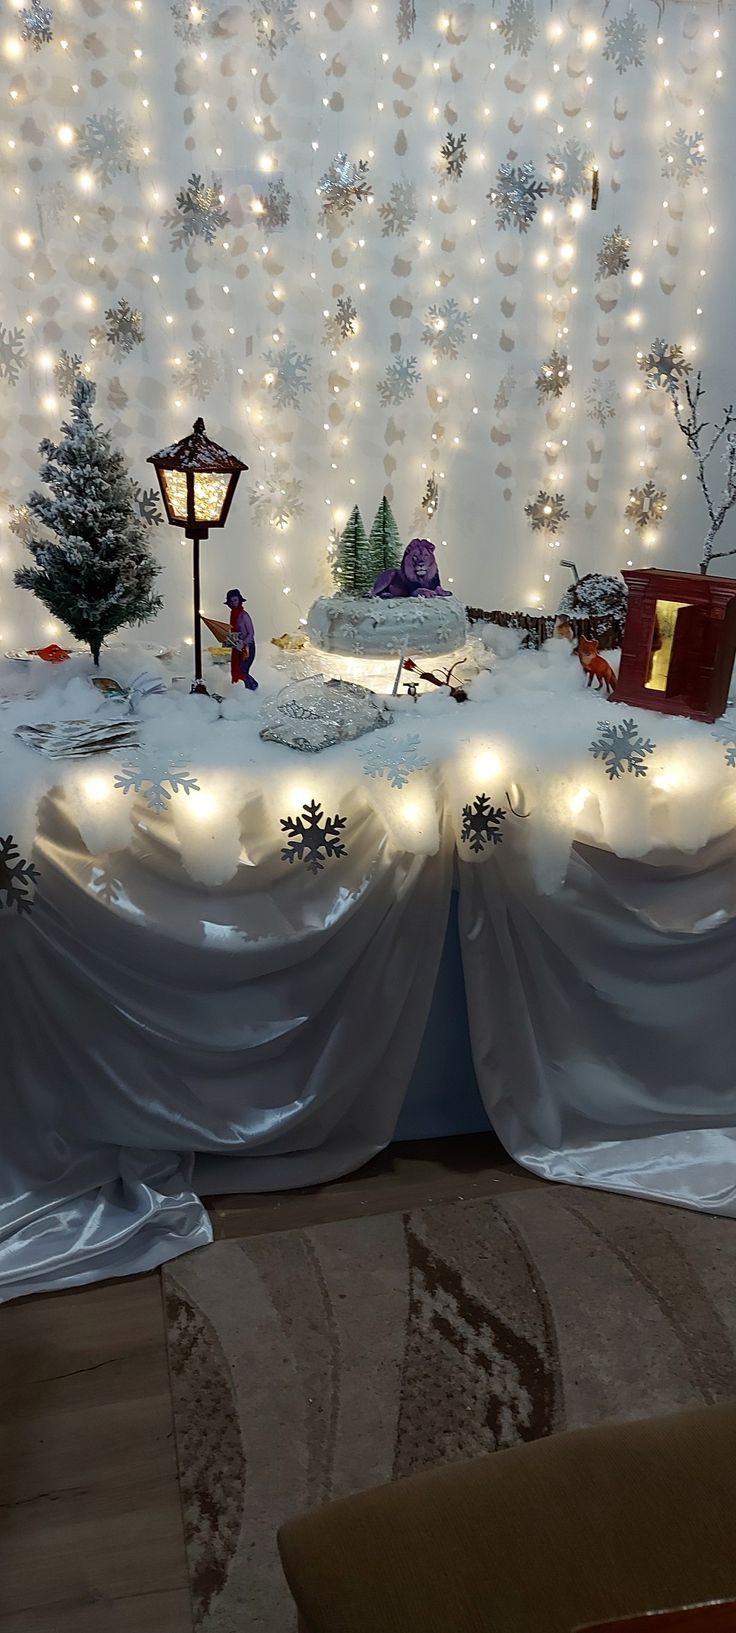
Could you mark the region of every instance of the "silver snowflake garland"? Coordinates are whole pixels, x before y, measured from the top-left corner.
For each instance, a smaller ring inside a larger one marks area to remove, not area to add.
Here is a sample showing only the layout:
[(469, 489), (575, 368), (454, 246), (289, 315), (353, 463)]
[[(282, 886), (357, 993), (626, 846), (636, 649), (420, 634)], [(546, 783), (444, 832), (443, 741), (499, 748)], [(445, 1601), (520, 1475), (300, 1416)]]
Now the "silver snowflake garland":
[(63, 397), (69, 396), (82, 370), (82, 359), (80, 354), (71, 354), (63, 348), (54, 367), (54, 376), (58, 392)]
[(603, 239), (597, 254), (597, 268), (595, 276), (596, 281), (619, 274), (628, 269), (630, 262), (630, 241), (617, 224)]
[(307, 354), (299, 353), (293, 344), (288, 344), (279, 349), (269, 349), (264, 354), (264, 360), (267, 365), (264, 380), (269, 389), (275, 405), (278, 409), (288, 407), (301, 408), (301, 397), (312, 389), (308, 377), (312, 359)]
[(559, 399), (569, 386), (572, 367), (566, 355), (554, 349), (542, 364), (535, 380), (538, 400), (540, 403), (552, 399)]
[(114, 786), (124, 794), (132, 791), (141, 795), (148, 809), (159, 815), (167, 810), (174, 795), (183, 792), (188, 796), (191, 791), (199, 791), (199, 783), (177, 760), (152, 754), (142, 757), (138, 764), (131, 763), (123, 766), (114, 779)]
[(653, 480), (649, 479), (643, 486), (631, 488), (625, 511), (626, 517), (633, 521), (635, 527), (640, 531), (659, 524), (667, 510), (666, 492), (657, 488)]
[(342, 296), (337, 299), (334, 314), (329, 315), (325, 321), (324, 344), (328, 345), (335, 349), (346, 339), (354, 333), (357, 320), (357, 310), (350, 296)]
[(421, 500), (421, 508), (426, 514), (429, 519), (436, 513), (439, 503), (439, 499), (440, 493), (438, 481), (434, 474), (430, 474), (426, 481), (425, 490)]
[(691, 366), (685, 358), (682, 347), (676, 343), (670, 343), (660, 338), (655, 338), (647, 352), (637, 352), (638, 367), (645, 374), (647, 387), (653, 389), (659, 386), (666, 390), (670, 396), (676, 397), (679, 389), (686, 378), (691, 372)]
[(536, 532), (557, 533), (569, 518), (569, 513), (565, 506), (565, 495), (560, 492), (552, 494), (540, 489), (534, 500), (528, 502), (525, 507), (525, 513), (529, 520), (532, 530)]
[(296, 0), (254, 0), (251, 10), (251, 16), (256, 25), (256, 37), (258, 45), (265, 50), (273, 58), (286, 47), (290, 39), (301, 29), (296, 14)]
[(533, 0), (508, 0), (507, 8), (504, 16), (498, 25), (498, 31), (504, 39), (504, 52), (508, 55), (515, 51), (526, 57), (530, 52), (538, 33), (538, 29)]
[(257, 525), (267, 525), (282, 531), (289, 527), (292, 521), (303, 514), (302, 485), (298, 479), (274, 476), (257, 483), (255, 489), (250, 493), (249, 500), (254, 520)]
[(163, 216), (164, 223), (170, 227), (172, 249), (179, 249), (191, 245), (196, 239), (211, 246), (219, 232), (229, 224), (230, 218), (224, 206), (221, 179), (214, 175), (211, 182), (207, 184), (199, 174), (193, 173), (176, 195), (176, 208)]
[(588, 418), (596, 422), (603, 428), (616, 414), (616, 405), (619, 399), (618, 393), (613, 383), (596, 381), (586, 390), (586, 410)]
[(131, 307), (125, 298), (121, 297), (116, 306), (105, 311), (105, 337), (118, 358), (129, 354), (137, 346), (143, 343), (145, 336), (142, 312), (136, 308)]
[(171, 0), (170, 8), (173, 21), (174, 30), (178, 37), (186, 44), (192, 44), (199, 38), (202, 27), (206, 20), (206, 10), (201, 4), (193, 4), (191, 0)]
[(132, 171), (133, 165), (134, 141), (133, 126), (112, 106), (102, 113), (89, 115), (77, 131), (76, 142), (71, 162), (74, 167), (80, 169), (88, 168), (102, 186), (110, 185), (117, 175)]
[(281, 830), (289, 836), (288, 843), (282, 848), (281, 855), (283, 861), (293, 863), (298, 860), (303, 862), (314, 875), (323, 870), (326, 860), (343, 857), (348, 854), (339, 834), (345, 829), (347, 819), (337, 814), (331, 818), (324, 815), (321, 805), (313, 799), (303, 804), (301, 814), (295, 818), (288, 816), (280, 819)]
[(593, 160), (592, 150), (579, 142), (576, 138), (571, 138), (548, 151), (547, 158), (550, 169), (550, 189), (566, 203), (571, 202), (575, 196), (586, 193), (591, 183)]
[(40, 51), (44, 45), (52, 43), (53, 37), (52, 27), (53, 21), (53, 12), (52, 8), (41, 3), (41, 0), (30, 0), (30, 4), (22, 8), (19, 13), (19, 20), (21, 24), (21, 39), (27, 43), (31, 43), (35, 51)]
[(422, 341), (439, 357), (457, 357), (460, 348), (464, 343), (471, 316), (462, 311), (454, 297), (450, 297), (443, 302), (430, 305), (426, 315), (422, 336)]
[(370, 196), (371, 191), (368, 179), (369, 167), (367, 160), (359, 160), (356, 164), (351, 161), (346, 152), (339, 152), (318, 182), (317, 192), (321, 199), (323, 216), (328, 216), (336, 212), (346, 218), (350, 217), (357, 204)]
[(449, 130), (440, 150), (441, 161), (437, 168), (439, 172), (455, 182), (462, 177), (464, 167), (467, 160), (467, 137), (465, 132), (455, 135)]
[(12, 834), (0, 838), (0, 906), (9, 909), (15, 908), (19, 915), (31, 910), (35, 898), (28, 887), (38, 882), (39, 875), (35, 865), (21, 856)]
[(188, 350), (186, 364), (175, 371), (173, 378), (175, 385), (200, 401), (205, 401), (220, 378), (222, 371), (217, 353), (205, 343)]
[(397, 37), (400, 42), (406, 42), (413, 34), (416, 22), (416, 12), (414, 0), (399, 0), (396, 18)]
[(411, 775), (428, 767), (428, 761), (420, 756), (420, 739), (418, 735), (411, 735), (401, 739), (392, 739), (387, 732), (377, 732), (362, 753), (363, 768), (365, 776), (385, 779), (390, 786), (398, 789), (406, 785)]
[(504, 836), (500, 824), (507, 818), (505, 809), (492, 807), (488, 796), (484, 793), (476, 796), (472, 802), (464, 805), (462, 812), (461, 839), (468, 844), (470, 850), (477, 854), (483, 852), (487, 845), (494, 846), (502, 842)]
[(12, 385), (17, 383), (20, 373), (27, 361), (25, 350), (25, 331), (17, 327), (10, 329), (0, 323), (0, 380)]
[(254, 213), (258, 214), (259, 222), (265, 232), (269, 234), (282, 229), (287, 225), (290, 217), (291, 197), (281, 177), (272, 180), (263, 194), (259, 195)]
[(133, 500), (141, 520), (150, 526), (158, 526), (163, 523), (164, 517), (160, 501), (160, 493), (158, 489), (152, 487), (141, 489), (139, 482), (133, 481)]
[(421, 379), (421, 374), (418, 368), (416, 356), (406, 355), (396, 359), (387, 366), (383, 376), (377, 383), (377, 391), (384, 407), (397, 406), (413, 396), (416, 385)]
[(386, 237), (392, 235), (403, 237), (415, 220), (418, 210), (415, 183), (410, 181), (401, 180), (391, 184), (388, 200), (377, 208), (382, 221), (382, 236)]
[(659, 149), (662, 165), (661, 173), (663, 177), (674, 180), (680, 188), (685, 188), (692, 178), (702, 170), (705, 165), (705, 146), (703, 133), (698, 131), (689, 134), (682, 128), (678, 128), (674, 136), (664, 142)]
[(614, 62), (617, 72), (622, 75), (630, 66), (641, 66), (644, 59), (644, 49), (647, 37), (647, 29), (639, 20), (633, 7), (630, 3), (622, 17), (610, 20), (605, 29), (605, 44), (602, 55), (606, 59)]
[(619, 723), (603, 720), (598, 723), (599, 737), (590, 744), (589, 751), (595, 759), (602, 759), (609, 780), (617, 780), (625, 772), (629, 772), (637, 779), (647, 775), (646, 757), (654, 753), (655, 743), (640, 736), (637, 722), (630, 718)]
[(536, 216), (539, 203), (549, 190), (547, 182), (537, 176), (533, 164), (528, 161), (517, 165), (505, 161), (499, 166), (494, 186), (487, 196), (495, 206), (497, 226), (503, 230), (514, 227), (520, 232), (526, 232)]

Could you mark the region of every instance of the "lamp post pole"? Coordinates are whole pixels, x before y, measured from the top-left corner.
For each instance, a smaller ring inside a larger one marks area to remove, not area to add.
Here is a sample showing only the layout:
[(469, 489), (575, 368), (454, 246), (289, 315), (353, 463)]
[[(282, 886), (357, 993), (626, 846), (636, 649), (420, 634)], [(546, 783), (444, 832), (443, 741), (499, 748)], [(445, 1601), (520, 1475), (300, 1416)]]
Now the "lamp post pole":
[(194, 646), (195, 676), (192, 691), (204, 691), (200, 607), (200, 539), (202, 535), (198, 532), (192, 532), (190, 536), (193, 544), (193, 592), (194, 614)]

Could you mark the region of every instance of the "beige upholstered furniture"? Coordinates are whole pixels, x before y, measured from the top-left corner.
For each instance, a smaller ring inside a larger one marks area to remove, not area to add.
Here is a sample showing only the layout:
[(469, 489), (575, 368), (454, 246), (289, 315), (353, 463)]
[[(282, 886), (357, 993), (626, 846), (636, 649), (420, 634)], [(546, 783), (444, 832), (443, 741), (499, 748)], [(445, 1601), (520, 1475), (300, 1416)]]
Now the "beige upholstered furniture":
[(659, 1419), (580, 1430), (521, 1445), (469, 1463), (448, 1466), (336, 1503), (286, 1523), (278, 1536), (283, 1565), (300, 1614), (302, 1633), (564, 1633), (608, 1618), (736, 1596), (736, 1405), (698, 1410)]

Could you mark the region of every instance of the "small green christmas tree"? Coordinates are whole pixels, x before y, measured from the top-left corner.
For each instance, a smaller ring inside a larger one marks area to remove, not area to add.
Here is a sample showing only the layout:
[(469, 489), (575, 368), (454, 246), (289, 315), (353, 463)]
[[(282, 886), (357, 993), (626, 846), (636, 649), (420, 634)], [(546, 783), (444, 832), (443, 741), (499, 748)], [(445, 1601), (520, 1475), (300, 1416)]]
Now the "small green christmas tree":
[(369, 547), (373, 580), (384, 570), (398, 566), (401, 558), (402, 548), (397, 525), (388, 499), (384, 496), (381, 501), (371, 528), (369, 539)]
[(360, 512), (356, 504), (342, 532), (333, 565), (333, 574), (337, 588), (343, 594), (356, 597), (366, 596), (372, 588), (375, 576), (372, 571), (369, 544)]
[(64, 623), (78, 640), (88, 642), (96, 666), (104, 640), (120, 627), (143, 622), (155, 615), (163, 603), (153, 588), (160, 567), (151, 554), (147, 540), (148, 527), (138, 512), (134, 487), (122, 453), (112, 447), (111, 433), (93, 423), (90, 411), (96, 397), (96, 385), (79, 374), (72, 389), (70, 421), (63, 421), (61, 441), (57, 444), (45, 437), (38, 447), (44, 458), (39, 474), (51, 490), (51, 496), (34, 490), (27, 502), (27, 511), (47, 532), (27, 542), (36, 565), (19, 568), (14, 583), (32, 591), (54, 616)]

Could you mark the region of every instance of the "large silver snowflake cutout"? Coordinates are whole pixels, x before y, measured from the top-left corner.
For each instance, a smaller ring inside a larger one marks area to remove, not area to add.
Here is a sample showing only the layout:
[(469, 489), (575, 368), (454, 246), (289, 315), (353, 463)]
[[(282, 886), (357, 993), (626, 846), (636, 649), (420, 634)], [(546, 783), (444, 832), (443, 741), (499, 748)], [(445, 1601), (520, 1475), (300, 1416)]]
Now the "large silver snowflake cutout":
[(388, 200), (377, 208), (382, 221), (382, 236), (386, 237), (391, 235), (404, 236), (416, 218), (417, 210), (416, 185), (411, 181), (401, 180), (391, 184)]
[(461, 346), (463, 345), (470, 322), (470, 315), (460, 309), (457, 302), (452, 296), (443, 302), (432, 304), (428, 309), (422, 334), (422, 341), (439, 357), (457, 357)]
[(53, 13), (52, 8), (41, 3), (41, 0), (30, 0), (30, 4), (22, 8), (19, 13), (19, 21), (21, 25), (21, 39), (27, 43), (31, 43), (36, 51), (40, 51), (44, 45), (52, 43), (53, 37), (52, 27), (53, 21)]
[(370, 196), (369, 167), (367, 160), (359, 160), (357, 164), (351, 161), (346, 152), (339, 152), (317, 184), (317, 192), (321, 199), (323, 216), (328, 216), (334, 212), (349, 218), (357, 204)]
[(269, 349), (263, 354), (266, 365), (264, 380), (269, 389), (275, 405), (278, 409), (288, 407), (300, 408), (303, 395), (310, 391), (309, 370), (311, 366), (311, 357), (298, 351), (294, 345), (290, 343), (279, 349)]
[(619, 395), (615, 386), (609, 382), (601, 382), (597, 380), (586, 390), (586, 410), (588, 418), (596, 422), (602, 427), (616, 416), (616, 405), (619, 399)]
[(552, 494), (540, 489), (535, 498), (526, 504), (525, 513), (529, 520), (532, 530), (536, 532), (557, 533), (569, 518), (569, 513), (566, 508), (564, 494), (560, 492)]
[(257, 525), (267, 525), (280, 530), (288, 528), (292, 521), (303, 514), (302, 485), (298, 479), (274, 476), (259, 482), (251, 493), (249, 500), (254, 520)]
[(691, 366), (685, 357), (682, 347), (676, 343), (670, 343), (660, 338), (655, 338), (647, 353), (637, 352), (637, 362), (640, 369), (645, 374), (647, 387), (653, 389), (659, 386), (666, 390), (670, 396), (675, 397), (687, 375), (691, 372)]
[(0, 906), (9, 909), (15, 908), (18, 914), (29, 912), (33, 905), (34, 897), (28, 886), (37, 884), (39, 876), (35, 865), (22, 857), (12, 835), (0, 838)]
[(290, 217), (291, 196), (286, 187), (283, 179), (279, 177), (270, 182), (265, 192), (260, 195), (255, 202), (254, 210), (264, 231), (269, 234), (282, 229), (287, 225)]
[(517, 50), (524, 58), (529, 54), (538, 33), (538, 29), (533, 0), (508, 0), (507, 8), (504, 16), (498, 25), (498, 31), (504, 39), (504, 51), (507, 55)]
[(323, 870), (326, 860), (347, 856), (347, 851), (339, 836), (346, 826), (346, 818), (337, 814), (331, 818), (324, 815), (321, 805), (313, 799), (303, 804), (301, 814), (295, 818), (288, 816), (280, 819), (281, 828), (289, 837), (288, 843), (281, 849), (282, 860), (291, 863), (297, 860), (304, 862), (309, 871), (315, 874)]
[(659, 524), (667, 510), (667, 493), (657, 488), (653, 480), (649, 479), (643, 486), (631, 488), (625, 511), (626, 517), (633, 521), (635, 527), (640, 531)]
[(16, 327), (12, 329), (6, 327), (0, 322), (0, 379), (12, 385), (17, 384), (21, 369), (25, 366), (27, 359), (25, 351), (25, 333), (23, 329)]
[(619, 723), (603, 720), (598, 723), (599, 737), (590, 744), (589, 751), (595, 759), (602, 759), (609, 780), (616, 780), (625, 772), (629, 772), (637, 779), (647, 775), (646, 757), (654, 753), (655, 743), (640, 736), (637, 722), (630, 718)]
[(550, 189), (566, 203), (571, 202), (575, 196), (585, 193), (591, 185), (593, 158), (592, 150), (579, 142), (576, 138), (569, 138), (564, 144), (560, 144), (548, 151), (547, 158), (550, 169)]
[(229, 224), (230, 218), (224, 204), (221, 179), (214, 175), (211, 182), (207, 184), (199, 174), (193, 173), (177, 194), (175, 209), (165, 213), (162, 219), (171, 228), (171, 243), (173, 250), (188, 247), (197, 239), (207, 244), (212, 244), (220, 231)]
[(383, 376), (377, 383), (377, 390), (383, 406), (397, 406), (412, 396), (421, 376), (415, 356), (407, 355), (396, 359), (387, 366)]
[(547, 358), (541, 365), (535, 381), (538, 399), (540, 403), (547, 400), (560, 398), (569, 386), (572, 369), (566, 354), (561, 354), (554, 348)]
[(461, 838), (467, 843), (470, 850), (477, 854), (483, 852), (487, 845), (494, 846), (502, 842), (504, 836), (500, 824), (507, 818), (505, 809), (493, 807), (487, 795), (483, 793), (476, 796), (472, 802), (464, 805), (462, 813)]
[(134, 138), (133, 126), (113, 107), (100, 114), (90, 114), (79, 128), (72, 160), (73, 167), (88, 168), (97, 181), (104, 186), (111, 184), (117, 175), (128, 172), (133, 168)]
[(660, 146), (659, 151), (662, 162), (661, 176), (672, 179), (682, 188), (686, 187), (692, 178), (702, 170), (705, 165), (705, 145), (703, 133), (698, 131), (688, 134), (683, 128), (679, 128), (674, 135)]
[(631, 3), (621, 17), (610, 20), (605, 29), (605, 44), (602, 55), (608, 60), (614, 62), (617, 72), (622, 75), (630, 66), (641, 66), (644, 59), (644, 49), (647, 37), (646, 27), (639, 19)]
[(178, 368), (173, 375), (174, 385), (201, 401), (205, 401), (220, 378), (221, 368), (217, 353), (209, 346), (203, 343), (188, 351), (186, 364)]
[(143, 343), (145, 336), (143, 316), (140, 310), (132, 307), (122, 296), (115, 306), (105, 311), (105, 337), (117, 360), (133, 351), (135, 347)]
[(417, 734), (400, 739), (392, 739), (387, 732), (378, 732), (362, 752), (364, 774), (371, 778), (383, 778), (394, 788), (404, 787), (412, 774), (427, 767), (428, 763), (419, 753), (420, 739)]
[(251, 10), (251, 16), (256, 25), (256, 38), (258, 43), (272, 58), (285, 48), (289, 41), (299, 30), (300, 26), (296, 13), (296, 0), (254, 0)]
[(536, 175), (534, 165), (529, 161), (516, 165), (506, 161), (499, 166), (495, 183), (488, 195), (489, 200), (495, 205), (497, 226), (503, 230), (513, 226), (520, 232), (526, 232), (536, 216), (540, 200), (549, 192), (548, 183)]
[(619, 274), (628, 269), (630, 262), (630, 241), (617, 224), (603, 239), (597, 254), (597, 268), (595, 276), (596, 281)]
[(132, 791), (141, 795), (148, 809), (158, 815), (167, 810), (174, 795), (183, 792), (188, 796), (191, 791), (199, 791), (199, 783), (177, 760), (152, 754), (141, 758), (138, 764), (126, 764), (115, 777), (114, 786), (126, 794)]

